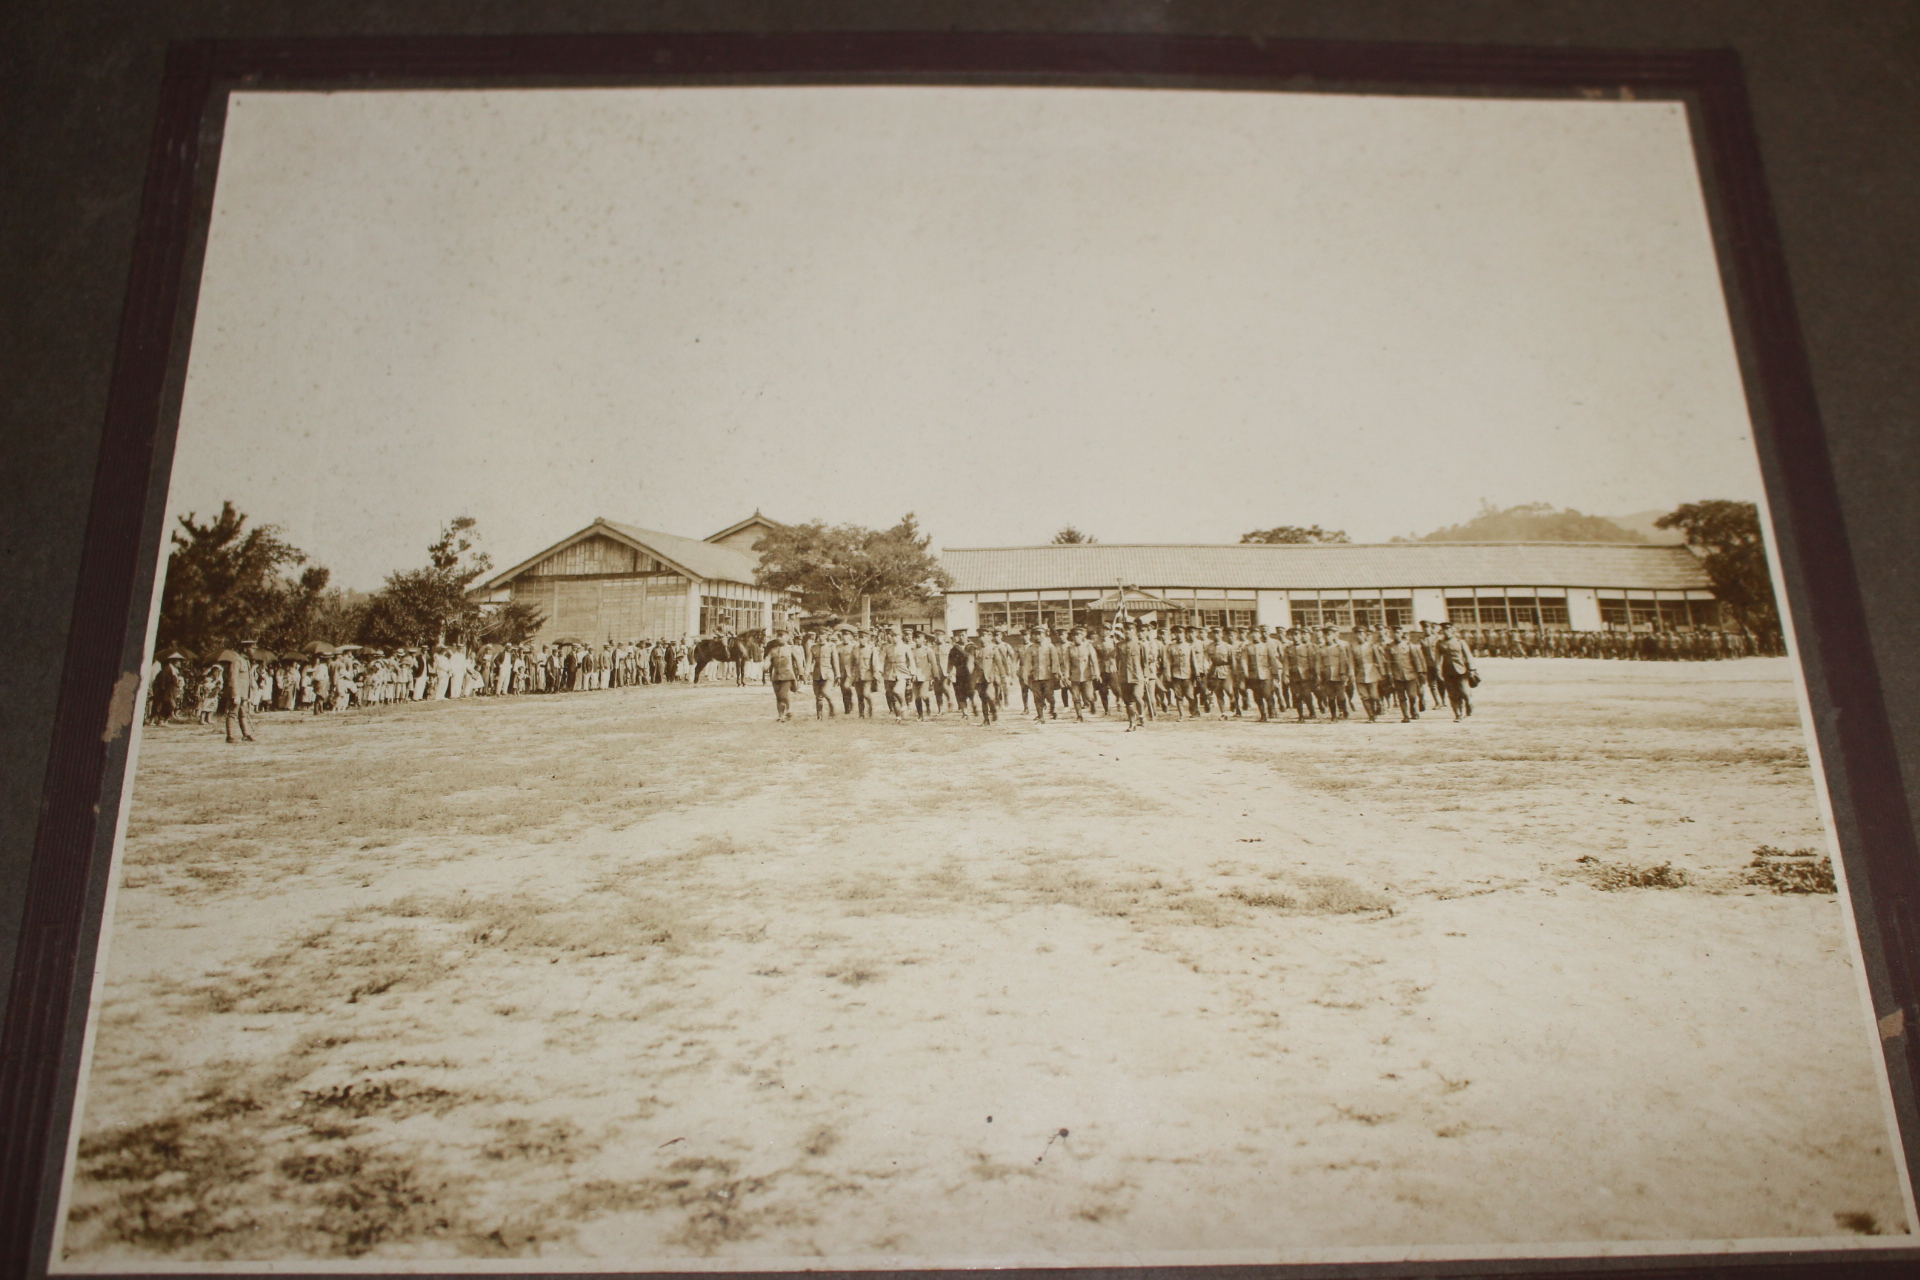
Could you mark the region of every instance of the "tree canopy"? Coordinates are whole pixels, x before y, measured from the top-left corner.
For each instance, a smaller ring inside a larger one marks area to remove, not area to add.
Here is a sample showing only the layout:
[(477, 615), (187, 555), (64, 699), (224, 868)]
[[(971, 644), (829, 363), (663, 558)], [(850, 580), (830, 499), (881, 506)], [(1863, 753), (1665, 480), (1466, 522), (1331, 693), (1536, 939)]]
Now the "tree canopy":
[(1605, 517), (1584, 514), (1572, 508), (1556, 509), (1549, 503), (1528, 503), (1497, 509), (1483, 499), (1479, 513), (1468, 521), (1437, 530), (1417, 540), (1426, 541), (1645, 542), (1643, 537)]
[(892, 528), (882, 531), (851, 524), (830, 526), (819, 520), (782, 527), (765, 535), (754, 545), (761, 558), (757, 582), (772, 589), (798, 591), (807, 610), (847, 616), (860, 613), (863, 599), (882, 611), (927, 604), (952, 582), (929, 550), (930, 537), (919, 529), (915, 515), (908, 513)]
[(218, 516), (202, 522), (195, 512), (179, 517), (172, 535), (156, 637), (159, 653), (178, 648), (199, 659), (244, 639), (256, 639), (271, 646), (294, 646), (308, 637), (297, 635), (313, 602), (328, 584), (328, 570), (310, 565), (296, 582), (286, 576), (287, 571), (307, 563), (307, 554), (287, 542), (276, 525), (247, 526), (247, 516), (225, 501)]
[(1058, 531), (1052, 538), (1052, 545), (1075, 545), (1094, 544), (1098, 542), (1097, 538), (1086, 533), (1072, 524), (1068, 524)]
[(1729, 500), (1706, 500), (1682, 505), (1654, 521), (1658, 528), (1681, 530), (1690, 546), (1699, 556), (1721, 603), (1743, 629), (1760, 634), (1777, 634), (1780, 626), (1758, 510), (1755, 503)]
[[(383, 587), (368, 600), (360, 625), (360, 642), (383, 647), (420, 647), (443, 643), (472, 643), (485, 639), (491, 618), (466, 594), (473, 581), (491, 567), (491, 557), (478, 548), (477, 520), (461, 515), (444, 527), (439, 538), (429, 546), (427, 567), (390, 573)], [(537, 619), (527, 634), (538, 627)]]
[(1253, 543), (1278, 544), (1346, 543), (1351, 540), (1344, 531), (1326, 530), (1317, 525), (1309, 526), (1294, 526), (1282, 525), (1267, 529), (1250, 531), (1241, 535), (1240, 542), (1244, 544)]

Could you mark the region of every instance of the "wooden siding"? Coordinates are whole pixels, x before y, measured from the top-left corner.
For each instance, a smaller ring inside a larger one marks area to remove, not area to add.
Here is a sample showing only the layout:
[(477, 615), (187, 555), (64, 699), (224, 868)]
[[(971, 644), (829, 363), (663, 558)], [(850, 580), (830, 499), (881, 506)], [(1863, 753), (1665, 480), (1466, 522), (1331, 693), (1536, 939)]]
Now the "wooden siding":
[(522, 577), (597, 576), (620, 574), (649, 574), (669, 572), (666, 566), (650, 555), (603, 535), (594, 535), (559, 551), (527, 569)]

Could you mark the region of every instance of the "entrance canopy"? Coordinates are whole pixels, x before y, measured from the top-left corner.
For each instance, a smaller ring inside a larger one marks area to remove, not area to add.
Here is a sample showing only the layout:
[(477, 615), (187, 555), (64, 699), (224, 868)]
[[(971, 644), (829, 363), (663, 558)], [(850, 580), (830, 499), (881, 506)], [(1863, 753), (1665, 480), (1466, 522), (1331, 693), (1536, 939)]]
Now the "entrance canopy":
[(1172, 608), (1170, 602), (1164, 598), (1136, 588), (1129, 587), (1115, 591), (1086, 606), (1089, 611), (1102, 613), (1130, 615), (1158, 613)]

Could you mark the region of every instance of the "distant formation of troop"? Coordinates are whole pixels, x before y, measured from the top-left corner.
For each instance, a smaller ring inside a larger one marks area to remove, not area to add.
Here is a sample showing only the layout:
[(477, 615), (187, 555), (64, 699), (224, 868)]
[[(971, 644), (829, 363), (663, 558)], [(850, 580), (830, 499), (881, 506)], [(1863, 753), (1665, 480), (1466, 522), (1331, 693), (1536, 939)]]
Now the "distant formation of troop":
[(1522, 628), (1486, 629), (1462, 627), (1458, 632), (1476, 656), (1519, 658), (1559, 657), (1640, 660), (1721, 660), (1746, 657), (1785, 655), (1784, 643), (1778, 635), (1755, 635), (1744, 632), (1707, 629), (1684, 631), (1583, 631)]
[(1458, 719), (1471, 715), (1476, 657), (1556, 657), (1662, 661), (1774, 656), (1785, 651), (1780, 639), (1720, 630), (1607, 632), (1467, 628), (1432, 622), (1411, 626), (1220, 627), (1123, 622), (1097, 627), (916, 631), (886, 626), (775, 634), (770, 640), (724, 632), (695, 640), (420, 647), (387, 652), (317, 643), (297, 654), (270, 654), (248, 639), (203, 667), (177, 651), (156, 662), (148, 687), (147, 723), (164, 724), (191, 715), (204, 725), (224, 714), (229, 741), (250, 738), (249, 714), (270, 710), (314, 713), (453, 698), (589, 691), (645, 685), (710, 682), (773, 684), (778, 719), (790, 720), (794, 694), (812, 686), (816, 717), (872, 716), (881, 704), (895, 720), (961, 714), (990, 726), (1015, 704), (1038, 719), (1124, 715), (1130, 731), (1162, 718), (1350, 719), (1357, 710), (1371, 721), (1396, 712), (1404, 722), (1445, 707)]
[(992, 726), (1018, 697), (1023, 712), (1039, 721), (1123, 714), (1130, 733), (1157, 719), (1278, 719), (1290, 711), (1298, 721), (1351, 719), (1357, 710), (1371, 722), (1396, 711), (1405, 722), (1431, 709), (1450, 708), (1456, 721), (1472, 714), (1471, 689), (1480, 683), (1470, 647), (1446, 623), (1412, 628), (1358, 626), (1348, 639), (1332, 626), (1279, 629), (1167, 626), (1131, 621), (1103, 628), (1028, 628), (1023, 635), (991, 629), (932, 634), (850, 628), (795, 635), (776, 633), (765, 651), (766, 673), (774, 688), (777, 720), (791, 721), (795, 693), (811, 685), (816, 718), (872, 717), (881, 699), (895, 722), (956, 713)]

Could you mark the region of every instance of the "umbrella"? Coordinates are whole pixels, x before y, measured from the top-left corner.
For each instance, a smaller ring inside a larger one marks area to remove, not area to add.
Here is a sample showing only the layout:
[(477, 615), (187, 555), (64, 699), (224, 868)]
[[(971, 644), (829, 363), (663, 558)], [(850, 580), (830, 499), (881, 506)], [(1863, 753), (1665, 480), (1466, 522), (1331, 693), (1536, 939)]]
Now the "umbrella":
[(243, 655), (231, 649), (223, 649), (214, 661), (220, 663), (244, 661)]
[(163, 661), (190, 660), (189, 655), (183, 653), (177, 649), (164, 655)]
[(334, 647), (328, 643), (316, 640), (307, 642), (302, 648), (304, 652), (312, 654), (330, 654), (336, 651)]
[(356, 644), (342, 644), (335, 647), (334, 651), (342, 653), (358, 651), (363, 647)]
[(278, 655), (271, 651), (260, 647), (254, 647), (247, 650), (247, 655), (255, 661), (278, 661)]

